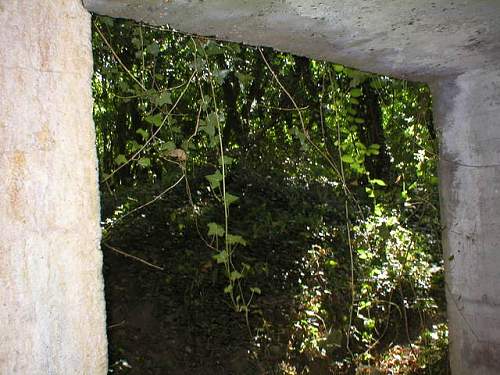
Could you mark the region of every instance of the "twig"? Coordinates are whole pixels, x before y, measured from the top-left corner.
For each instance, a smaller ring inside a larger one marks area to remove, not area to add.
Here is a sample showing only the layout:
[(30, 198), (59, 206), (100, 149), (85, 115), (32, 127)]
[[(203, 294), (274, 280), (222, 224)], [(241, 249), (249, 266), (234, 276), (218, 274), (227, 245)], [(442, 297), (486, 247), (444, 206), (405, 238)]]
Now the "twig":
[(137, 79), (134, 76), (122, 61), (111, 45), (102, 32), (97, 24), (97, 22), (94, 22), (94, 27), (95, 25), (96, 29), (101, 37), (112, 53), (115, 58), (122, 67), (133, 80), (141, 87), (143, 91), (146, 91), (146, 89), (142, 83)]
[(122, 164), (103, 179), (101, 183), (108, 180), (121, 169), (128, 164), (138, 156), (148, 145), (156, 136), (161, 130), (167, 121), (168, 118), (173, 111), (177, 106), (179, 102), (189, 87), (192, 80), (196, 74), (196, 70), (191, 76), (186, 84), (184, 89), (179, 97), (174, 104), (167, 113), (164, 118), (162, 122), (151, 136), (140, 149), (133, 154), (126, 162)]
[(107, 328), (110, 329), (118, 327), (124, 325), (126, 322), (126, 320), (122, 320), (121, 322), (109, 325)]
[(121, 221), (126, 217), (146, 207), (160, 199), (168, 192), (174, 188), (185, 178), (185, 174), (183, 174), (174, 184), (170, 186), (159, 194), (154, 198), (138, 207), (135, 208), (119, 218), (106, 228), (108, 230), (117, 223)]
[(148, 266), (155, 269), (159, 270), (164, 271), (164, 268), (151, 263), (143, 259), (127, 253), (112, 246), (106, 243), (103, 243), (104, 246), (113, 251), (123, 256), (131, 258)]

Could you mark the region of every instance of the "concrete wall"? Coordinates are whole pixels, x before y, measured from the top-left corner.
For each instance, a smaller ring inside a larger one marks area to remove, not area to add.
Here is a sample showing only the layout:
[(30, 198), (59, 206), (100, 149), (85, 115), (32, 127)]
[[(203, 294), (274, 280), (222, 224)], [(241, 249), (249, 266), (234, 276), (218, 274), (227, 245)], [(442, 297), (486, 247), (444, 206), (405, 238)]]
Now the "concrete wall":
[(444, 256), (445, 260), (449, 327), (450, 333), (452, 374), (457, 375), (489, 375), (500, 374), (500, 70), (484, 71), (479, 70), (466, 73), (456, 78), (442, 80), (433, 87), (436, 120), (440, 128), (440, 190)]
[(90, 14), (83, 8), (80, 0), (0, 0), (0, 375), (79, 374), (99, 375), (107, 373), (107, 352), (101, 254), (99, 247), (100, 236), (98, 195), (91, 92), (92, 57), (90, 38)]

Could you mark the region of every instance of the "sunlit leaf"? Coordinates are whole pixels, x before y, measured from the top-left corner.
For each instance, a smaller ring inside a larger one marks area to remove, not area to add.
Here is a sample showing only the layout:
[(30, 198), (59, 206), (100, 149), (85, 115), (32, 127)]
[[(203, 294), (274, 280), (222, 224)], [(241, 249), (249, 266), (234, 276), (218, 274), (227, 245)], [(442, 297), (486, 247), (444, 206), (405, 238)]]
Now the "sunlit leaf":
[(239, 244), (245, 246), (247, 245), (247, 242), (241, 236), (237, 235), (227, 234), (227, 236), (226, 238), (229, 245)]
[(350, 91), (350, 95), (355, 98), (360, 97), (362, 94), (362, 90), (359, 88), (354, 88)]
[(151, 166), (151, 162), (150, 158), (144, 157), (142, 158), (140, 158), (137, 163), (138, 163), (141, 167), (146, 168)]
[(162, 114), (158, 113), (159, 114), (147, 116), (145, 119), (146, 121), (147, 122), (153, 125), (157, 126), (161, 126), (162, 122), (163, 122), (163, 118)]
[(214, 174), (208, 175), (205, 176), (205, 177), (209, 182), (212, 189), (218, 188), (220, 186), (220, 182), (223, 180), (223, 176), (218, 169)]
[(238, 197), (229, 193), (226, 193), (225, 198), (226, 198), (226, 202), (228, 206), (235, 202), (239, 199)]
[(119, 154), (114, 160), (115, 164), (119, 165), (123, 164), (127, 162), (127, 158), (123, 154)]
[(209, 228), (208, 232), (208, 236), (216, 236), (220, 237), (224, 236), (225, 231), (224, 231), (223, 227), (213, 222), (207, 224), (208, 228)]

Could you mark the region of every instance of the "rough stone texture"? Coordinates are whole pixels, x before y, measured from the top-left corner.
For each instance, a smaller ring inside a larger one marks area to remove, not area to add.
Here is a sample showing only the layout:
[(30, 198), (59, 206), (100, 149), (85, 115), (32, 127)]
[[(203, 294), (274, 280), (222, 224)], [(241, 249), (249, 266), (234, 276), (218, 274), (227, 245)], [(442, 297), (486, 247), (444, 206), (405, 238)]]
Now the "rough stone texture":
[(487, 375), (500, 374), (500, 70), (494, 71), (473, 71), (453, 79), (440, 81), (434, 88), (435, 102), (435, 115), (440, 125), (442, 143), (440, 153), (441, 210), (443, 229), (443, 243), (447, 274), (447, 285), (448, 315), (450, 327), (451, 357), (453, 375)]
[(0, 0), (0, 258), (0, 374), (38, 375), (43, 374), (106, 374), (107, 366), (104, 299), (101, 269), (102, 255), (99, 249), (100, 234), (98, 196), (91, 90), (92, 58), (90, 40), (90, 16), (79, 0)]
[(333, 61), (368, 71), (428, 81), (437, 76), (452, 75), (466, 71), (471, 67), (485, 67), (500, 62), (500, 0), (287, 0), (82, 0), (89, 10), (102, 14), (138, 20), (154, 24), (169, 24), (180, 31), (205, 35), (212, 35), (225, 40), (240, 41), (248, 44), (269, 46), (301, 55)]

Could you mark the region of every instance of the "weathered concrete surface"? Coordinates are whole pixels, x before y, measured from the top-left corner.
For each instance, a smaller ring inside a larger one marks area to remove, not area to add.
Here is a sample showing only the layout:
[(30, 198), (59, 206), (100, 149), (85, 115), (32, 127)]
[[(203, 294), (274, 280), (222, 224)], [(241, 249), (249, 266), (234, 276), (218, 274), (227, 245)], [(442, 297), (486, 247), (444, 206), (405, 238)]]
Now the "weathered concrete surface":
[(154, 24), (168, 24), (180, 31), (205, 35), (212, 35), (225, 40), (240, 41), (248, 44), (269, 46), (282, 50), (341, 63), (368, 71), (428, 81), (437, 76), (451, 75), (466, 71), (471, 67), (485, 67), (500, 62), (500, 1), (494, 0), (262, 0), (82, 0), (88, 9), (94, 12), (118, 17), (129, 18)]
[(494, 71), (472, 71), (453, 79), (441, 81), (433, 87), (435, 98), (435, 116), (441, 127), (440, 171), (441, 207), (443, 230), (443, 243), (447, 274), (448, 317), (450, 326), (451, 362), (454, 375), (487, 375), (500, 374), (500, 70)]
[(106, 373), (107, 369), (104, 298), (101, 265), (98, 193), (92, 112), (91, 88), (92, 58), (90, 40), (90, 16), (79, 0), (0, 0), (0, 375), (80, 374), (97, 375)]

